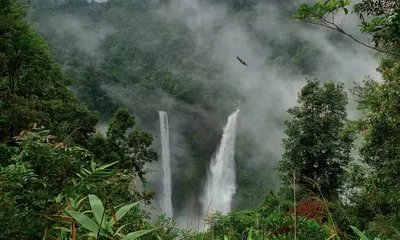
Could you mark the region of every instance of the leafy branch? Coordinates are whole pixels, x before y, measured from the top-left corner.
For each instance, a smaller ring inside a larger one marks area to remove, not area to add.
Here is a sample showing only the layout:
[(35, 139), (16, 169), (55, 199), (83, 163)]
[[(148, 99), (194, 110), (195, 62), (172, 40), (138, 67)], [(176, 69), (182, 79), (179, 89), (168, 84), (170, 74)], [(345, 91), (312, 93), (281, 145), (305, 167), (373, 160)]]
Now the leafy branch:
[[(384, 49), (372, 46), (361, 41), (345, 31), (344, 32), (343, 25), (344, 19), (339, 25), (335, 21), (336, 14), (343, 11), (346, 16), (349, 12), (348, 8), (351, 2), (350, 0), (327, 0), (324, 2), (318, 2), (312, 5), (306, 4), (301, 4), (296, 14), (292, 18), (308, 23), (325, 27), (326, 28), (340, 32), (358, 43), (366, 47), (382, 53), (400, 56), (400, 53), (391, 51), (384, 50)], [(387, 17), (377, 17), (368, 22), (363, 21), (361, 25), (361, 32), (366, 32), (372, 34), (376, 43), (381, 39), (382, 31), (390, 28), (392, 33), (397, 27), (397, 25), (393, 26), (396, 19), (397, 21), (397, 14)]]

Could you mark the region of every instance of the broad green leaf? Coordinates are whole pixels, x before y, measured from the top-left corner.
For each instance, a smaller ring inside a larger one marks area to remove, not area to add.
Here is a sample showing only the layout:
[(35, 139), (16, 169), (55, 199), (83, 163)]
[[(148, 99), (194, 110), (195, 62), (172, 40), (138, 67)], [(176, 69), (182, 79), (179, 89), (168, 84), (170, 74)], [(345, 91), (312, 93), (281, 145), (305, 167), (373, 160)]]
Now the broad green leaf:
[(224, 240), (228, 240), (229, 239), (225, 236), (224, 235)]
[(348, 9), (347, 8), (343, 8), (345, 15), (349, 14), (348, 13)]
[(113, 165), (114, 165), (120, 161), (116, 161), (99, 167), (95, 170), (103, 170)]
[[(129, 204), (120, 208), (116, 213), (116, 218), (117, 222), (133, 207), (139, 204), (139, 202), (134, 202), (136, 203)], [(115, 224), (113, 223), (115, 223), (113, 218), (111, 218), (111, 219), (107, 225), (107, 229), (108, 228), (113, 225)]]
[(350, 226), (353, 230), (361, 239), (362, 240), (369, 240), (369, 238), (364, 235), (358, 228), (351, 226)]
[[(99, 198), (97, 196), (93, 195), (89, 195), (89, 200), (91, 207), (92, 210), (96, 220), (100, 226), (101, 219), (104, 213), (104, 208), (103, 204)], [(104, 216), (103, 218), (103, 222), (101, 225), (104, 226), (105, 218)]]
[(86, 229), (96, 234), (96, 236), (99, 229), (99, 225), (98, 225), (91, 219), (85, 215), (79, 212), (68, 210), (66, 211), (79, 223)]
[(129, 240), (136, 239), (151, 232), (152, 232), (158, 228), (153, 228), (155, 229), (147, 230), (142, 230), (135, 232), (130, 233), (123, 237), (121, 240)]

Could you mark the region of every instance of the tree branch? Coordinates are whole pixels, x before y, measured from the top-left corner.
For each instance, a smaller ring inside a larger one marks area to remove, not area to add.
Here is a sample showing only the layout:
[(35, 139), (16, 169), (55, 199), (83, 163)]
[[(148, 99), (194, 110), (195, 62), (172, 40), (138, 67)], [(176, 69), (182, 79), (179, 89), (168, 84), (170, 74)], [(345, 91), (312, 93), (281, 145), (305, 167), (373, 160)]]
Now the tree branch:
[[(304, 22), (308, 23), (325, 27), (339, 32), (345, 35), (350, 38), (354, 41), (366, 47), (379, 52), (392, 55), (400, 56), (400, 53), (392, 52), (373, 47), (357, 39), (351, 35), (346, 32), (340, 27), (333, 22), (326, 20), (326, 18), (321, 18), (319, 19), (321, 23), (316, 22), (309, 19), (300, 19)], [(329, 24), (333, 26), (331, 26), (327, 25)]]

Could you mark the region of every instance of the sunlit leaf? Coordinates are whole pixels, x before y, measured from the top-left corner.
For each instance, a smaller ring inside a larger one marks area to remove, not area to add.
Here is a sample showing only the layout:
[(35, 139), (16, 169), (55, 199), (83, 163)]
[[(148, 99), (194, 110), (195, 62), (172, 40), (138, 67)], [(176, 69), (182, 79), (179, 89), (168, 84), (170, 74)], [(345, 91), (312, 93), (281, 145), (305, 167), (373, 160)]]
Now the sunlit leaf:
[[(89, 200), (91, 207), (92, 210), (96, 220), (99, 225), (100, 225), (101, 220), (103, 215), (104, 215), (104, 208), (103, 204), (99, 198), (97, 196), (93, 195), (89, 195)], [(103, 221), (102, 225), (104, 225), (105, 219), (104, 221), (104, 217), (103, 216)]]

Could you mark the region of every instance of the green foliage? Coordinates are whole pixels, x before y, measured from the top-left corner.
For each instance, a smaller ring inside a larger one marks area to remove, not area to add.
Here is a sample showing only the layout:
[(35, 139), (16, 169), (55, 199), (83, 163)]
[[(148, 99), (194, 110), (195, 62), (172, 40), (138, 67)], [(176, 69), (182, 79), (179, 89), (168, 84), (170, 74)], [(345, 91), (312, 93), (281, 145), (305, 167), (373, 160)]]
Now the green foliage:
[(310, 20), (313, 22), (317, 20), (321, 21), (322, 22), (327, 21), (326, 19), (327, 15), (332, 14), (334, 15), (339, 12), (343, 10), (345, 14), (348, 14), (348, 8), (346, 8), (350, 5), (351, 1), (349, 0), (327, 0), (323, 2), (318, 2), (314, 4), (310, 5), (311, 4), (302, 4), (300, 5), (296, 15), (293, 16), (293, 18), (301, 20)]
[(277, 207), (280, 207), (280, 199), (276, 196), (272, 190), (271, 190), (267, 196), (266, 196), (264, 201), (258, 208), (258, 212), (262, 215), (266, 216), (266, 215), (278, 213), (277, 211), (279, 208)]
[(1, 209), (0, 214), (3, 220), (13, 215), (12, 221), (5, 222), (7, 231), (3, 232), (3, 236), (14, 236), (23, 239), (33, 237), (41, 232), (42, 223), (32, 220), (37, 218), (37, 214), (44, 213), (53, 201), (53, 196), (57, 196), (60, 190), (67, 187), (72, 184), (70, 176), (82, 166), (86, 160), (90, 159), (90, 154), (82, 148), (75, 146), (76, 147), (65, 146), (61, 143), (55, 142), (53, 136), (49, 135), (49, 132), (41, 128), (33, 128), (28, 131), (21, 132), (17, 140), (19, 147), (18, 152), (13, 154), (12, 158), (3, 162), (9, 164), (2, 166), (0, 170), (2, 178), (1, 190), (2, 194), (0, 202), (6, 203)]
[[(126, 205), (121, 207), (115, 212), (112, 206), (110, 205), (110, 212), (105, 210), (104, 206), (108, 206), (107, 201), (104, 205), (102, 202), (97, 196), (93, 195), (88, 195), (91, 211), (95, 217), (95, 221), (84, 214), (84, 212), (80, 212), (66, 209), (66, 211), (74, 220), (85, 228), (85, 229), (90, 231), (82, 236), (91, 236), (97, 238), (99, 235), (104, 237), (107, 239), (119, 239), (124, 240), (135, 239), (139, 237), (147, 234), (155, 230), (155, 229), (139, 231), (125, 234), (121, 234), (121, 231), (124, 227), (124, 225), (120, 226), (117, 230), (113, 230), (113, 226), (117, 226), (118, 221), (133, 207), (137, 205), (139, 202), (134, 203)], [(67, 231), (74, 235), (74, 230), (69, 231), (69, 228)], [(80, 239), (79, 235), (76, 239)], [(75, 224), (74, 222), (71, 224)], [(60, 225), (60, 229), (62, 229)]]
[(380, 44), (386, 44), (384, 45), (393, 44), (398, 44), (398, 40), (400, 36), (400, 13), (398, 12), (391, 14), (386, 14), (385, 16), (373, 18), (370, 22), (363, 21), (361, 25), (361, 32), (369, 33), (373, 35), (373, 40), (376, 46)]
[[(229, 239), (240, 239), (244, 237), (248, 239), (250, 234), (256, 239), (293, 239), (294, 231), (294, 216), (288, 216), (270, 215), (268, 216), (260, 215), (256, 213), (248, 211), (243, 211), (239, 212), (233, 212), (225, 216), (216, 214), (210, 218), (209, 222), (210, 226), (210, 230), (216, 239), (221, 239), (225, 236)], [(327, 230), (315, 222), (304, 218), (297, 218), (297, 227), (296, 234), (298, 239), (327, 239), (329, 236)]]
[[(400, 213), (398, 197), (398, 174), (395, 173), (399, 167), (397, 163), (398, 155), (398, 145), (393, 143), (398, 141), (398, 115), (397, 105), (399, 100), (398, 95), (398, 80), (397, 73), (399, 70), (399, 63), (394, 60), (382, 60), (379, 70), (382, 72), (384, 83), (379, 83), (372, 80), (366, 80), (363, 85), (357, 85), (353, 90), (358, 98), (359, 108), (363, 113), (364, 117), (359, 120), (359, 129), (364, 137), (360, 151), (361, 159), (369, 167), (364, 170), (360, 167), (353, 175), (354, 187), (359, 189), (350, 198), (356, 205), (350, 208), (353, 214), (359, 219), (359, 223), (362, 228), (368, 228), (368, 232), (374, 236), (389, 237), (393, 236), (394, 232), (390, 226), (394, 226), (398, 227)], [(365, 176), (362, 176), (363, 171)]]
[(64, 138), (73, 132), (75, 140), (79, 142), (83, 136), (94, 131), (94, 126), (97, 122), (98, 115), (89, 111), (86, 107), (77, 101), (71, 91), (67, 89), (70, 79), (62, 73), (61, 69), (52, 59), (48, 48), (43, 39), (39, 37), (25, 19), (26, 11), (26, 6), (13, 0), (5, 1), (1, 9), (0, 26), (0, 100), (0, 105), (2, 112), (0, 119), (0, 142), (7, 142), (31, 122), (41, 121), (60, 138)]
[[(362, 145), (360, 151), (360, 164), (353, 163), (349, 166), (346, 181), (346, 191), (347, 201), (344, 208), (352, 222), (366, 231), (370, 236), (383, 239), (396, 237), (392, 226), (398, 227), (399, 216), (398, 187), (399, 180), (397, 175), (398, 149), (397, 143), (398, 127), (398, 81), (399, 65), (398, 61), (399, 27), (400, 22), (399, 13), (399, 5), (397, 0), (386, 0), (382, 1), (364, 0), (354, 5), (353, 13), (358, 15), (361, 19), (360, 32), (372, 34), (375, 46), (372, 47), (357, 40), (351, 34), (344, 31), (340, 25), (334, 22), (335, 15), (341, 11), (348, 15), (347, 5), (351, 2), (329, 1), (321, 2), (311, 5), (302, 4), (294, 18), (336, 30), (348, 36), (354, 40), (368, 47), (390, 55), (391, 59), (382, 59), (378, 71), (382, 73), (383, 83), (379, 83), (371, 79), (366, 80), (362, 85), (357, 84), (353, 91), (358, 98), (358, 109), (362, 111), (363, 117), (351, 128), (359, 130), (362, 135)], [(354, 228), (352, 229), (362, 238), (367, 239)]]
[[(350, 226), (351, 228), (357, 235), (360, 239), (361, 240), (370, 240), (370, 239), (372, 240), (372, 238), (367, 237), (364, 233), (365, 232), (361, 232), (357, 227), (351, 226)], [(389, 240), (389, 238), (374, 237), (373, 240), (382, 240), (386, 239)], [(399, 237), (400, 235), (399, 233), (397, 233), (397, 237)]]
[[(17, 153), (12, 146), (4, 150), (12, 156), (7, 165), (0, 168), (0, 192), (5, 193), (1, 195), (0, 216), (4, 219), (10, 216), (14, 216), (11, 221), (5, 223), (7, 231), (3, 233), (3, 237), (10, 236), (18, 236), (22, 239), (34, 237), (43, 232), (43, 224), (47, 225), (47, 221), (35, 221), (36, 215), (43, 214), (48, 215), (59, 207), (60, 199), (65, 194), (69, 204), (68, 208), (74, 212), (69, 212), (72, 216), (89, 223), (85, 223), (85, 227), (93, 227), (90, 221), (78, 214), (75, 214), (77, 209), (81, 209), (83, 200), (75, 201), (74, 196), (90, 193), (97, 193), (103, 196), (111, 196), (117, 203), (121, 201), (119, 196), (114, 194), (121, 194), (122, 190), (126, 192), (133, 176), (129, 174), (129, 170), (118, 171), (109, 169), (117, 164), (117, 162), (101, 165), (95, 162), (93, 154), (84, 149), (77, 146), (68, 146), (54, 141), (48, 130), (41, 128), (33, 128), (20, 134), (18, 142), (20, 146)], [(98, 211), (103, 210), (103, 206), (95, 196), (89, 194), (89, 201), (97, 222), (100, 221)], [(119, 208), (115, 215), (118, 222), (135, 204)], [(106, 227), (113, 225), (114, 219), (108, 219)], [(135, 235), (131, 233), (127, 239)]]
[(105, 138), (100, 134), (95, 135), (91, 143), (90, 148), (95, 154), (95, 156), (106, 162), (113, 161), (119, 161), (118, 168), (129, 169), (134, 170), (143, 181), (145, 181), (144, 176), (145, 173), (144, 168), (144, 163), (155, 161), (158, 159), (158, 155), (151, 147), (153, 139), (151, 134), (137, 130), (133, 130), (126, 136), (128, 130), (132, 128), (135, 124), (134, 116), (130, 114), (126, 108), (119, 108), (114, 115), (109, 121), (109, 127)]
[[(354, 5), (354, 13), (359, 15), (360, 19), (362, 19), (362, 22), (360, 26), (362, 32), (370, 33), (373, 36), (373, 40), (376, 46), (380, 45), (384, 47), (392, 48), (392, 50), (397, 51), (398, 46), (399, 34), (399, 26), (400, 22), (399, 13), (400, 8), (399, 7), (398, 1), (394, 0), (376, 1), (368, 1), (364, 0)], [(369, 21), (363, 20), (368, 16), (372, 16)]]
[[(41, 31), (51, 46), (53, 55), (62, 68), (52, 59), (49, 48), (26, 21), (27, 6), (13, 0), (5, 0), (0, 3), (0, 207), (1, 230), (0, 239), (42, 239), (44, 235), (55, 238), (70, 239), (101, 235), (107, 238), (133, 239), (144, 233), (146, 239), (268, 239), (293, 239), (294, 217), (285, 214), (293, 205), (308, 196), (305, 186), (335, 201), (326, 203), (330, 210), (328, 223), (323, 225), (304, 218), (297, 218), (297, 239), (331, 239), (337, 235), (336, 226), (348, 234), (355, 232), (361, 239), (365, 238), (353, 225), (365, 230), (367, 236), (394, 239), (400, 220), (399, 203), (398, 129), (399, 81), (400, 65), (396, 59), (384, 59), (379, 69), (383, 75), (384, 84), (368, 81), (355, 89), (364, 118), (355, 124), (346, 120), (345, 108), (347, 101), (343, 85), (329, 82), (321, 86), (318, 80), (309, 80), (299, 95), (299, 105), (289, 110), (294, 119), (286, 122), (288, 138), (284, 140), (285, 152), (280, 168), (284, 181), (296, 171), (296, 197), (288, 184), (283, 185), (278, 195), (271, 192), (263, 199), (272, 182), (264, 176), (269, 165), (254, 148), (254, 141), (244, 133), (238, 135), (237, 153), (238, 179), (238, 206), (250, 208), (260, 204), (255, 210), (235, 210), (225, 216), (218, 213), (209, 218), (210, 230), (194, 237), (191, 232), (177, 229), (175, 222), (162, 216), (153, 224), (149, 223), (142, 212), (136, 207), (137, 201), (148, 202), (155, 194), (151, 192), (139, 192), (130, 184), (137, 175), (145, 182), (144, 164), (158, 160), (158, 156), (151, 147), (153, 139), (151, 134), (134, 129), (136, 121), (127, 108), (116, 108), (124, 100), (111, 99), (108, 92), (118, 84), (126, 94), (132, 95), (134, 110), (147, 127), (158, 121), (156, 111), (161, 108), (176, 111), (192, 121), (181, 130), (187, 137), (192, 156), (179, 158), (179, 162), (186, 172), (173, 177), (175, 197), (185, 201), (188, 191), (198, 192), (208, 161), (220, 137), (221, 123), (240, 97), (234, 89), (217, 80), (225, 77), (218, 62), (212, 42), (205, 39), (204, 49), (197, 49), (191, 30), (175, 21), (155, 19), (152, 14), (162, 1), (111, 1), (104, 3), (69, 0), (61, 2), (32, 1), (30, 17), (38, 22), (47, 16), (69, 14), (85, 17), (85, 32), (105, 23), (114, 31), (100, 41), (96, 54), (85, 54), (80, 50), (79, 36), (69, 33), (58, 34), (47, 29)], [(399, 8), (395, 0), (375, 1), (365, 0), (355, 5), (354, 13), (359, 14), (362, 20), (360, 31), (374, 35), (375, 49), (388, 53), (396, 53), (399, 36)], [(317, 68), (319, 60), (325, 58), (315, 47), (293, 38), (289, 43), (273, 43), (274, 53), (267, 62), (280, 66), (282, 71), (312, 75)], [(294, 18), (333, 29), (354, 38), (333, 21), (337, 14), (349, 15), (350, 0), (327, 0), (313, 4), (302, 4)], [(67, 87), (71, 82), (79, 99), (86, 102), (90, 108), (101, 111), (103, 119), (110, 117), (108, 130), (105, 136), (99, 133), (92, 135), (98, 116), (78, 101)], [(355, 128), (363, 132), (363, 143), (360, 159), (366, 167), (354, 163), (348, 166)], [(257, 5), (258, 1), (235, 1), (228, 3), (230, 11), (240, 12), (247, 23), (253, 23), (254, 17), (246, 11)], [(249, 30), (259, 40), (271, 41), (249, 25)], [(336, 199), (343, 187), (348, 195), (345, 202)], [(255, 167), (247, 162), (250, 157), (264, 162)], [(192, 110), (193, 106), (205, 110), (209, 117)], [(373, 15), (366, 22), (362, 15)], [(176, 102), (185, 109), (177, 111)], [(346, 165), (348, 172), (343, 186)]]
[[(342, 11), (345, 15), (349, 14), (349, 6), (351, 2), (350, 0), (326, 0), (326, 1), (313, 4), (301, 4), (296, 14), (292, 17), (297, 20), (301, 20), (305, 22), (323, 26), (340, 32), (341, 33), (346, 35), (355, 41), (367, 47), (386, 53), (399, 56), (398, 52), (400, 21), (400, 9), (396, 0), (386, 0), (382, 1), (368, 0), (364, 0), (360, 3), (355, 4), (353, 13), (358, 14), (362, 20), (361, 24), (359, 25), (361, 33), (368, 33), (372, 35), (375, 46), (373, 47), (358, 40), (348, 33), (343, 30), (342, 25), (335, 22), (335, 16)], [(375, 16), (368, 21), (365, 20), (365, 15), (371, 15)]]
[(299, 94), (298, 106), (289, 109), (288, 111), (294, 118), (285, 122), (287, 128), (285, 131), (288, 137), (283, 140), (285, 151), (283, 158), (279, 165), (279, 169), (282, 173), (282, 179), (286, 182), (290, 179), (292, 179), (293, 171), (296, 173), (297, 183), (306, 186), (317, 194), (323, 194), (323, 196), (330, 198), (338, 196), (338, 191), (343, 182), (343, 168), (350, 162), (351, 158), (350, 153), (354, 138), (354, 132), (347, 126), (346, 111), (347, 97), (342, 83), (336, 84), (330, 81), (321, 86), (319, 80), (307, 80), (307, 84), (302, 88)]
[[(2, 236), (18, 236), (22, 239), (29, 238), (41, 233), (45, 222), (32, 221), (37, 215), (54, 211), (54, 207), (48, 207), (54, 203), (53, 197), (57, 196), (61, 190), (69, 196), (94, 192), (98, 193), (102, 196), (108, 193), (112, 194), (126, 192), (132, 179), (132, 170), (124, 170), (119, 173), (107, 170), (112, 166), (116, 166), (117, 162), (108, 163), (104, 165), (97, 163), (92, 153), (85, 149), (77, 146), (69, 146), (62, 142), (56, 142), (54, 136), (50, 135), (50, 131), (34, 125), (32, 129), (22, 131), (17, 140), (19, 148), (1, 145), (2, 156), (7, 157), (2, 163), (0, 171), (1, 185), (0, 192), (4, 193), (1, 197), (0, 217), (13, 216), (13, 221), (5, 222), (7, 230)], [(135, 197), (146, 199), (152, 196), (138, 194)], [(140, 145), (141, 138), (133, 138), (136, 144)], [(118, 195), (113, 197), (117, 203), (122, 200)], [(117, 220), (120, 218), (117, 212)], [(25, 210), (28, 206), (29, 211)]]
[[(204, 237), (204, 239), (222, 239), (225, 237), (228, 239), (248, 239), (252, 238), (257, 239), (293, 239), (294, 235), (294, 227), (295, 225), (294, 216), (287, 214), (288, 209), (293, 207), (293, 201), (280, 192), (277, 194), (271, 191), (266, 196), (262, 204), (256, 210), (233, 210), (225, 216), (218, 212), (206, 219), (209, 229), (204, 233), (198, 234), (198, 237)], [(297, 217), (296, 234), (298, 239), (329, 239), (334, 239), (330, 233), (330, 226), (326, 225), (321, 225), (312, 220), (301, 217)]]

